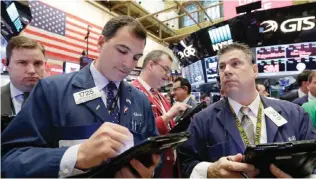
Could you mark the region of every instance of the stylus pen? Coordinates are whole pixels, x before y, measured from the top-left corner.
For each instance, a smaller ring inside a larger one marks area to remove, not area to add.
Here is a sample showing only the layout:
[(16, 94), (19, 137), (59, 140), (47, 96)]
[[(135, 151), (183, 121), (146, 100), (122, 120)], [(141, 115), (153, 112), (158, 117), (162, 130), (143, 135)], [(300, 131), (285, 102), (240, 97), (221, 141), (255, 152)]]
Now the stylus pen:
[[(241, 175), (245, 178), (249, 178), (244, 172), (240, 172)], [(228, 157), (227, 158), (228, 161), (234, 161)]]

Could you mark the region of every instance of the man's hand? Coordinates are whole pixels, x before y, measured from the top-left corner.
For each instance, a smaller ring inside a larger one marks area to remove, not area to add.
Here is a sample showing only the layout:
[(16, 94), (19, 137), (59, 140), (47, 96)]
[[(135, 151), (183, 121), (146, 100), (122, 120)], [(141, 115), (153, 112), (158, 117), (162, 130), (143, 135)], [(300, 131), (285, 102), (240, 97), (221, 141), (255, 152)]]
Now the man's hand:
[[(244, 172), (248, 177), (252, 177), (256, 176), (259, 172), (254, 166), (249, 164), (243, 163), (241, 163), (242, 158), (242, 154), (237, 154), (237, 155), (225, 157), (220, 158), (218, 161), (212, 164), (208, 167), (207, 176), (209, 178), (243, 178), (243, 177), (240, 172)], [(226, 158), (231, 158), (229, 159), (233, 161), (230, 161)]]
[(184, 103), (176, 102), (165, 115), (162, 116), (162, 120), (163, 119), (165, 124), (168, 124), (170, 120), (176, 117), (179, 113), (184, 111), (189, 107), (190, 107), (189, 105)]
[(270, 170), (273, 175), (277, 178), (292, 178), (292, 177), (284, 172), (273, 164), (270, 165)]
[[(130, 163), (135, 170), (139, 173), (142, 178), (152, 178), (154, 171), (160, 160), (160, 155), (153, 154), (152, 157), (153, 165), (148, 168), (143, 165), (142, 163), (137, 160), (133, 159)], [(134, 178), (138, 177), (134, 175), (127, 167), (123, 167), (122, 169), (118, 171), (115, 175), (115, 178)]]
[(77, 156), (77, 160), (75, 168), (82, 169), (88, 169), (92, 167), (100, 165), (101, 163), (110, 158), (117, 156), (125, 150), (133, 146), (133, 136), (128, 129), (120, 125), (111, 123), (105, 122), (90, 138), (80, 145), (79, 150)]

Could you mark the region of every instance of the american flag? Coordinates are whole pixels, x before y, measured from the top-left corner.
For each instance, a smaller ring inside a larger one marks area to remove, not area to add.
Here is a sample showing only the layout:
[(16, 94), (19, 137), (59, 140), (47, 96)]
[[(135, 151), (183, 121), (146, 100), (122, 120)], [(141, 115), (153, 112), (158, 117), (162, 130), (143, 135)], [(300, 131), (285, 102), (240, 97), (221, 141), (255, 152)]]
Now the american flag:
[(89, 58), (97, 59), (98, 57), (97, 42), (98, 38), (102, 31), (101, 27), (84, 20), (73, 15), (62, 11), (44, 3), (39, 1), (30, 1), (30, 5), (33, 18), (31, 22), (24, 31), (24, 35), (31, 38), (36, 40), (44, 45), (46, 50), (46, 55), (52, 58), (64, 61), (68, 61), (78, 63), (83, 51), (86, 51), (86, 42), (85, 38), (87, 34), (87, 29), (88, 25), (90, 26), (89, 45)]

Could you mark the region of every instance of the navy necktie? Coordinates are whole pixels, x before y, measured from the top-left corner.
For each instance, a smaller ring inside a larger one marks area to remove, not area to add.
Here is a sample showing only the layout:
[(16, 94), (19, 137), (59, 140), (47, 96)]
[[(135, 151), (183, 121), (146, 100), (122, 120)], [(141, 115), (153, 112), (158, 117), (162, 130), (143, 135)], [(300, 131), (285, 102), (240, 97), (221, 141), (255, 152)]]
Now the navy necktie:
[(23, 94), (23, 98), (22, 107), (24, 105), (30, 93), (28, 92), (24, 92)]
[[(111, 117), (110, 122), (112, 122), (118, 124), (119, 122), (119, 111), (117, 103), (118, 102), (117, 100), (119, 99), (115, 99), (115, 95), (116, 96), (114, 92), (118, 90), (117, 89), (116, 84), (111, 81), (107, 84), (107, 106), (109, 113)], [(114, 105), (113, 107), (114, 103), (116, 103), (115, 106)]]

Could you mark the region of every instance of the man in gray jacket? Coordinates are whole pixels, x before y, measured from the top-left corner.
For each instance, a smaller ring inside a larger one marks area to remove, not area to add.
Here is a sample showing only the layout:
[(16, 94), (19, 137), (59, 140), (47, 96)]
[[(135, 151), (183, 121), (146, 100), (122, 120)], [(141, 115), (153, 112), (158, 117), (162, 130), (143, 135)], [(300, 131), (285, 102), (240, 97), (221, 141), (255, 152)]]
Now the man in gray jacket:
[(191, 96), (191, 85), (187, 79), (180, 77), (176, 79), (173, 85), (173, 89), (175, 101), (185, 103), (193, 107), (193, 108), (197, 106), (196, 102)]

